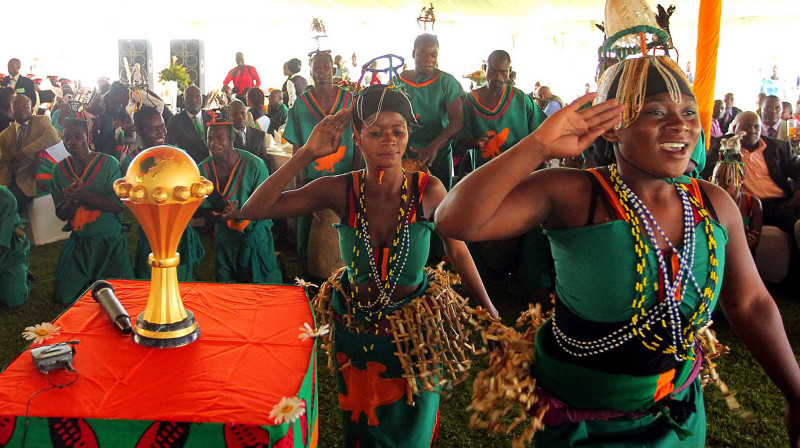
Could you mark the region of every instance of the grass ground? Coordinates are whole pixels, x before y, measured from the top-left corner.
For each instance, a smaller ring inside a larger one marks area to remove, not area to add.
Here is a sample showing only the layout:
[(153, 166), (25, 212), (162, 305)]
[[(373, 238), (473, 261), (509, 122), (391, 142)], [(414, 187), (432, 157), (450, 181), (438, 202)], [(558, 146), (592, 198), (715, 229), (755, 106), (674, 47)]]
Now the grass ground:
[[(715, 325), (720, 340), (731, 347), (732, 352), (720, 360), (720, 371), (723, 379), (730, 388), (738, 391), (740, 405), (756, 414), (757, 422), (745, 425), (730, 413), (716, 390), (708, 390), (705, 396), (708, 425), (708, 447), (786, 447), (788, 440), (783, 425), (783, 400), (725, 321)], [(54, 282), (52, 271), (63, 242), (31, 247), (31, 267), (37, 278), (36, 285), (27, 303), (16, 310), (0, 305), (0, 366), (4, 366), (22, 351), (27, 344), (19, 334), (26, 326), (55, 319), (66, 307), (50, 300)], [(451, 396), (441, 403), (441, 429), (438, 447), (507, 447), (511, 444), (507, 437), (490, 437), (483, 433), (467, 429), (469, 415), (466, 409), (470, 401), (471, 386), (468, 382), (456, 387)], [(342, 447), (337, 399), (333, 377), (323, 368), (319, 368), (320, 448)], [(794, 288), (774, 285), (771, 289), (781, 311), (789, 338), (796, 353), (800, 353), (800, 301)], [(527, 305), (528, 297), (518, 284), (486, 285), (502, 316), (511, 322)], [(207, 254), (199, 273), (198, 281), (213, 281), (213, 241), (209, 235), (201, 235)], [(287, 270), (287, 280), (298, 274), (298, 267), (290, 248), (279, 248), (284, 254)], [(128, 236), (133, 251), (137, 232), (131, 231)], [(473, 368), (474, 373), (486, 364), (479, 358)], [(126, 215), (127, 220), (134, 221), (131, 215)]]

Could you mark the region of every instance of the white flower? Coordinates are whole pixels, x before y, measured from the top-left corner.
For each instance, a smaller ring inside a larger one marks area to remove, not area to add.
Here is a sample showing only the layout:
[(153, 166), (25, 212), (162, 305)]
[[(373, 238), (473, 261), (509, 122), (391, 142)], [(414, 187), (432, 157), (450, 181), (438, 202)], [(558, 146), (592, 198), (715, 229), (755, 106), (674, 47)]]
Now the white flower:
[(282, 424), (284, 421), (290, 424), (306, 412), (305, 403), (297, 397), (284, 397), (272, 410), (269, 417), (273, 418), (276, 424)]
[(329, 325), (325, 324), (315, 331), (308, 323), (304, 323), (304, 326), (300, 327), (301, 333), (298, 337), (303, 341), (309, 338), (314, 338), (327, 335), (329, 332)]
[(300, 277), (296, 277), (295, 279), (296, 285), (306, 289), (310, 287), (314, 287), (317, 288), (319, 287), (315, 284), (311, 283), (299, 278)]
[(26, 327), (22, 335), (27, 340), (33, 340), (33, 344), (40, 344), (46, 340), (49, 339), (58, 334), (59, 327), (49, 322), (45, 322), (32, 326)]

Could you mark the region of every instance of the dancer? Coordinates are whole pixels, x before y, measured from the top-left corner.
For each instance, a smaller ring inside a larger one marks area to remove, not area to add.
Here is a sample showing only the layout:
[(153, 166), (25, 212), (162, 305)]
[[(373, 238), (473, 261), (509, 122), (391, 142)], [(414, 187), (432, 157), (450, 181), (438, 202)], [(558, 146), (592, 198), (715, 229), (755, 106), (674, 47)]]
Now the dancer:
[[(342, 217), (338, 228), (344, 268), (335, 273), (321, 289), (314, 305), (322, 322), (332, 325), (329, 362), (335, 366), (346, 446), (428, 447), (437, 436), (439, 389), (446, 380), (457, 382), (464, 379), (469, 361), (465, 355), (467, 330), (461, 325), (464, 301), (450, 287), (448, 274), (424, 268), (434, 227), (430, 218), (447, 192), (441, 181), (433, 176), (402, 170), (401, 159), (408, 146), (409, 125), (415, 121), (410, 102), (403, 93), (380, 84), (361, 91), (352, 109), (345, 109), (319, 122), (303, 147), (253, 194), (240, 212), (229, 213), (226, 218), (262, 219), (292, 217), (330, 208)], [(281, 192), (291, 179), (313, 161), (337, 151), (342, 130), (351, 124), (351, 113), (356, 142), (362, 150), (366, 166), (365, 170), (317, 179), (297, 190)], [(448, 256), (461, 275), (473, 298), (493, 316), (498, 315), (487, 295), (464, 242), (443, 237)]]
[[(507, 237), (542, 223), (550, 239), (555, 261), (557, 298), (554, 313), (535, 333), (528, 331), (522, 337), (536, 346), (517, 352), (522, 357), (534, 355), (531, 371), (517, 370), (516, 380), (531, 388), (530, 376), (537, 380), (530, 435), (543, 416), (544, 430), (535, 434), (536, 447), (599, 446), (697, 447), (705, 445), (705, 416), (698, 372), (701, 357), (695, 336), (708, 324), (718, 296), (730, 324), (787, 399), (787, 420), (794, 447), (800, 427), (800, 371), (786, 336), (777, 307), (760, 279), (749, 251), (740, 212), (725, 191), (711, 184), (683, 177), (701, 130), (696, 103), (687, 79), (668, 56), (641, 56), (645, 43), (635, 58), (625, 60), (605, 71), (594, 108), (577, 110), (595, 95), (587, 95), (550, 117), (538, 130), (458, 184), (437, 210), (437, 227), (451, 237), (472, 241)], [(616, 164), (594, 170), (551, 169), (530, 174), (543, 160), (575, 156), (601, 134), (614, 145)], [(501, 380), (500, 356), (493, 356), (495, 362), (476, 384), (475, 397), (485, 405), (497, 398), (486, 394), (491, 381)]]

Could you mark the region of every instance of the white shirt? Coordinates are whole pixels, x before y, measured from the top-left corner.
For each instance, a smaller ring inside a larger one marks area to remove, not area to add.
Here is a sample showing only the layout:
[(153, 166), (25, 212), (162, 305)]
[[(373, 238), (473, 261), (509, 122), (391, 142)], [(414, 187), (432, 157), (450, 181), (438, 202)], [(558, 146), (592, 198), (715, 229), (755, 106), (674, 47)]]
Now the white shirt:
[(269, 117), (265, 115), (263, 115), (256, 120), (255, 120), (260, 130), (264, 131), (265, 132), (269, 129), (270, 121)]
[(14, 88), (15, 88), (17, 81), (20, 75), (19, 74), (13, 77), (8, 77), (10, 78), (9, 87)]
[(239, 130), (235, 128), (234, 127), (234, 132), (239, 135), (242, 139), (242, 144), (245, 145), (246, 143), (246, 131), (244, 130)]
[(194, 117), (196, 117), (198, 118), (201, 125), (205, 126), (203, 118), (203, 110), (201, 109), (197, 114), (193, 115), (188, 112), (188, 110), (186, 110), (187, 115), (191, 118), (194, 123)]
[(294, 83), (292, 81), (293, 78), (300, 76), (300, 71), (290, 77), (289, 82), (287, 82), (288, 103), (288, 107), (291, 108), (296, 100), (298, 96)]

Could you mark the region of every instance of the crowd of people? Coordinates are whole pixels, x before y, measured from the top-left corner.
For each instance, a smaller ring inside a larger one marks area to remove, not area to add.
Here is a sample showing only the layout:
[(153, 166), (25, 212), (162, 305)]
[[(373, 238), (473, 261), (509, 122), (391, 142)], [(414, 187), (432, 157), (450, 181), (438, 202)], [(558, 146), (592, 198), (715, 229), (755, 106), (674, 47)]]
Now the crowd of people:
[[(702, 357), (694, 339), (719, 300), (728, 320), (787, 399), (787, 425), (795, 447), (800, 427), (800, 374), (775, 305), (757, 273), (753, 258), (762, 225), (773, 225), (793, 234), (800, 218), (800, 162), (795, 112), (775, 90), (777, 75), (763, 86), (757, 109), (740, 111), (729, 92), (715, 107), (711, 135), (703, 136), (690, 80), (668, 55), (604, 62), (598, 74), (599, 91), (567, 104), (544, 85), (528, 95), (513, 84), (510, 53), (494, 50), (486, 59), (485, 84), (465, 93), (457, 80), (438, 66), (439, 43), (435, 35), (422, 34), (413, 43), (413, 66), (389, 73), (367, 70), (322, 50), (309, 57), (310, 84), (299, 58), (284, 63), (285, 84), (264, 94), (256, 68), (245, 64), (241, 52), (224, 82), (225, 108), (205, 110), (204, 92), (192, 85), (182, 90), (182, 110), (140, 102), (122, 82), (102, 82), (95, 102), (78, 105), (68, 80), (52, 78), (54, 95), (48, 104), (39, 86), (19, 74), (20, 60), (11, 59), (0, 95), (0, 177), (0, 281), (5, 305), (20, 306), (27, 298), (29, 245), (20, 218), (36, 195), (51, 193), (56, 211), (71, 233), (56, 264), (54, 300), (70, 304), (97, 278), (149, 278), (148, 243), (142, 232), (132, 256), (125, 237), (122, 203), (111, 188), (141, 151), (164, 143), (185, 150), (215, 187), (196, 215), (201, 224), (187, 227), (180, 242), (180, 281), (193, 281), (198, 264), (208, 262), (197, 231), (213, 231), (215, 276), (218, 282), (282, 283), (274, 247), (273, 220), (297, 218), (295, 239), (300, 260), (307, 258), (312, 224), (318, 212), (330, 209), (340, 220), (335, 226), (342, 265), (322, 287), (313, 304), (321, 319), (333, 327), (326, 345), (336, 370), (346, 446), (429, 446), (438, 433), (439, 393), (449, 373), (460, 382), (467, 349), (442, 340), (460, 341), (460, 320), (468, 316), (465, 302), (434, 267), (444, 261), (461, 276), (471, 299), (493, 320), (499, 317), (483, 282), (515, 275), (553, 314), (538, 330), (530, 374), (552, 406), (583, 413), (556, 412), (537, 438), (537, 446), (567, 446), (603, 439), (611, 446), (645, 438), (657, 446), (703, 446), (706, 423), (696, 365)], [(293, 146), (293, 157), (278, 169), (267, 151), (267, 136), (277, 131)], [(352, 369), (366, 370), (368, 363), (381, 365), (390, 388), (379, 391), (357, 381)], [(45, 150), (62, 141), (70, 156), (50, 165)], [(347, 406), (348, 395), (357, 395), (375, 411), (367, 416)], [(516, 261), (498, 268), (491, 255), (500, 247)], [(422, 338), (403, 350), (398, 331)], [(354, 91), (354, 78), (365, 86)]]

